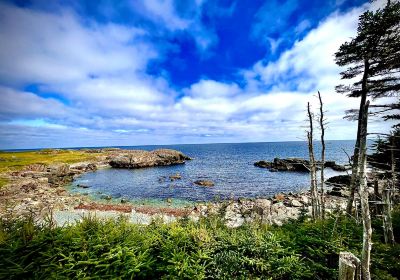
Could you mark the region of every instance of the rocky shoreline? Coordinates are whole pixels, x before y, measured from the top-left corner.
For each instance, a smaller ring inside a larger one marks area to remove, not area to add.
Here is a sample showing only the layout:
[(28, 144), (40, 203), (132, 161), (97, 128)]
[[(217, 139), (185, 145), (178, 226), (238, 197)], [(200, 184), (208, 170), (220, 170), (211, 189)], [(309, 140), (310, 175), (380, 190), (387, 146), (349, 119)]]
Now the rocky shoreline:
[[(65, 221), (66, 216), (74, 217), (92, 213), (99, 213), (101, 217), (106, 212), (112, 212), (114, 216), (125, 215), (136, 221), (136, 217), (140, 214), (146, 223), (153, 217), (161, 216), (168, 220), (172, 220), (178, 217), (187, 217), (193, 220), (197, 220), (202, 217), (217, 214), (223, 217), (228, 227), (238, 227), (245, 222), (257, 220), (266, 223), (279, 225), (289, 219), (295, 219), (302, 215), (308, 215), (311, 211), (309, 192), (291, 194), (278, 194), (271, 198), (241, 199), (216, 202), (200, 203), (194, 206), (184, 208), (162, 207), (135, 205), (125, 202), (117, 204), (109, 202), (103, 203), (94, 202), (87, 196), (80, 194), (72, 194), (66, 190), (65, 186), (72, 182), (75, 177), (87, 172), (92, 172), (102, 168), (139, 168), (179, 164), (183, 164), (191, 158), (178, 151), (163, 149), (152, 151), (107, 149), (95, 150), (85, 150), (86, 153), (96, 154), (95, 160), (70, 164), (63, 163), (57, 164), (33, 164), (25, 166), (22, 170), (8, 173), (8, 178), (10, 182), (7, 187), (2, 189), (0, 193), (0, 216), (4, 218), (11, 217), (19, 217), (33, 214), (38, 219), (43, 219), (50, 214), (62, 217)], [(345, 198), (341, 195), (326, 195), (327, 213), (338, 209), (343, 211), (345, 207)], [(200, 186), (212, 187), (214, 182), (208, 181), (194, 182)], [(172, 181), (179, 179), (180, 174), (170, 175)], [(293, 161), (287, 164), (293, 165)], [(79, 186), (83, 188), (88, 186)]]
[[(152, 151), (111, 149), (85, 149), (83, 152), (97, 155), (90, 161), (79, 162), (71, 164), (62, 163), (46, 164), (36, 163), (25, 166), (22, 170), (9, 172), (4, 174), (9, 182), (7, 185), (0, 190), (0, 216), (4, 218), (11, 217), (19, 217), (33, 214), (36, 218), (41, 219), (56, 211), (71, 211), (80, 205), (88, 205), (93, 202), (86, 196), (79, 194), (73, 194), (67, 191), (65, 187), (72, 182), (75, 177), (87, 172), (92, 172), (98, 169), (110, 167), (121, 168), (141, 168), (155, 166), (179, 164), (184, 164), (186, 160), (190, 160), (190, 158), (178, 151), (166, 149), (161, 149)], [(51, 153), (57, 154), (60, 151), (52, 150)]]

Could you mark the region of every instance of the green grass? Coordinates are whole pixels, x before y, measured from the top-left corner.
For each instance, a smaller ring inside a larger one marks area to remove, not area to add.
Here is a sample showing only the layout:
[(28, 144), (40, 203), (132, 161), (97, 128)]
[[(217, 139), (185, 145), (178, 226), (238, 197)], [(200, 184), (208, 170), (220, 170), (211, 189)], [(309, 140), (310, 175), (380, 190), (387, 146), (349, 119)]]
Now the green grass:
[(39, 163), (43, 164), (62, 163), (72, 163), (89, 160), (93, 160), (99, 154), (86, 153), (82, 151), (70, 150), (44, 150), (40, 151), (16, 152), (0, 152), (0, 174), (5, 172), (21, 170), (25, 166), (32, 164)]
[[(216, 216), (194, 223), (185, 219), (168, 225), (157, 220), (148, 226), (131, 224), (124, 220), (98, 220), (94, 218), (86, 218), (75, 225), (58, 228), (51, 227), (51, 224), (39, 227), (34, 225), (30, 219), (0, 222), (0, 278), (7, 279), (337, 279), (338, 253), (347, 250), (359, 255), (361, 245), (362, 231), (361, 226), (343, 217), (314, 223), (305, 221), (290, 222), (281, 227), (266, 226), (255, 222), (236, 229), (226, 228)], [(400, 246), (391, 247), (382, 243), (382, 237), (379, 229), (375, 229), (372, 257), (372, 273), (375, 279), (395, 279), (400, 276)], [(394, 216), (395, 223), (400, 222), (400, 216), (398, 211)], [(395, 224), (395, 233), (399, 237), (399, 225)]]

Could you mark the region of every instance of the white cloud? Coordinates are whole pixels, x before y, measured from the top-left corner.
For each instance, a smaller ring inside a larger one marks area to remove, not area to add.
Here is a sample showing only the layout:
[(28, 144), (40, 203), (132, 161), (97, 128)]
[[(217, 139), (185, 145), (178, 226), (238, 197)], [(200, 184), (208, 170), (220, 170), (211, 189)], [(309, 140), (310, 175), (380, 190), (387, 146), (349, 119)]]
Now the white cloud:
[(173, 30), (181, 30), (186, 29), (190, 25), (190, 21), (182, 18), (177, 15), (174, 4), (174, 0), (148, 0), (143, 2), (144, 6), (148, 11), (150, 16), (156, 21), (161, 21), (168, 29)]
[[(56, 15), (41, 11), (0, 4), (0, 36), (3, 40), (0, 46), (0, 81), (3, 85), (0, 89), (0, 147), (32, 147), (33, 143), (36, 147), (153, 144), (207, 142), (274, 141), (304, 139), (305, 107), (308, 101), (312, 102), (313, 109), (317, 109), (316, 91), (321, 91), (330, 124), (327, 139), (345, 139), (354, 138), (356, 126), (342, 119), (345, 110), (357, 107), (358, 100), (345, 97), (334, 92), (334, 86), (339, 83), (339, 69), (333, 61), (333, 54), (342, 42), (355, 34), (357, 19), (363, 8), (354, 9), (344, 14), (334, 13), (273, 62), (266, 63), (262, 60), (242, 73), (248, 84), (243, 88), (238, 83), (204, 79), (181, 90), (173, 89), (166, 79), (145, 74), (147, 65), (152, 58), (162, 56), (153, 45), (145, 40), (146, 31), (113, 24), (100, 24), (84, 21), (71, 11), (63, 11)], [(149, 8), (163, 20), (173, 17), (171, 29), (198, 30), (199, 34), (205, 30), (192, 21), (178, 17), (171, 1), (163, 1), (161, 10), (157, 7)], [(12, 89), (30, 83), (38, 83), (41, 90), (60, 94), (68, 102), (64, 103), (54, 98), (45, 98), (30, 92)], [(383, 124), (371, 123), (372, 130)]]
[(20, 8), (5, 4), (0, 4), (0, 35), (2, 42), (0, 46), (0, 77), (3, 83), (32, 83), (36, 82), (51, 83), (70, 81), (74, 81), (92, 76), (107, 75), (113, 74), (123, 71), (135, 71), (143, 68), (147, 63), (149, 59), (154, 58), (156, 54), (152, 46), (137, 39), (145, 34), (142, 29), (130, 28), (113, 24), (102, 25), (95, 23), (81, 21), (72, 11), (64, 10), (57, 14), (51, 14), (46, 12), (29, 9)]
[(5, 120), (11, 120), (17, 118), (62, 118), (68, 115), (68, 109), (60, 102), (54, 99), (50, 98), (46, 99), (29, 92), (22, 92), (14, 90), (13, 89), (0, 86), (0, 119)]

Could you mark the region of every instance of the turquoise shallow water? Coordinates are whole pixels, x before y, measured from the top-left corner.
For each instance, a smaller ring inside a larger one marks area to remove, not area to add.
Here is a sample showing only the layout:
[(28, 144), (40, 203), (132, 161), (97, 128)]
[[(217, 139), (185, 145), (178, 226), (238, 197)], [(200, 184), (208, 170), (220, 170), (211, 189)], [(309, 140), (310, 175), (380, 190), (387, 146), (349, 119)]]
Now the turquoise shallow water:
[[(110, 195), (116, 199), (125, 198), (134, 201), (144, 202), (151, 204), (171, 198), (174, 202), (183, 204), (190, 201), (207, 201), (215, 199), (220, 199), (244, 197), (259, 197), (270, 196), (279, 192), (299, 191), (308, 188), (309, 175), (305, 173), (287, 172), (272, 172), (253, 166), (254, 162), (261, 160), (272, 160), (276, 157), (293, 157), (308, 158), (308, 150), (306, 142), (279, 142), (276, 143), (209, 144), (178, 145), (122, 147), (126, 149), (142, 149), (151, 150), (159, 148), (167, 148), (179, 150), (194, 159), (182, 165), (131, 170), (117, 169), (106, 169), (84, 174), (75, 180), (71, 187), (71, 191), (85, 193), (96, 198), (100, 198), (105, 195)], [(342, 164), (347, 162), (347, 157), (343, 150), (351, 154), (354, 141), (327, 141), (327, 148), (326, 159), (335, 161)], [(192, 183), (199, 179), (213, 180), (215, 187), (208, 188), (200, 187)], [(171, 182), (167, 177), (177, 173), (182, 174), (182, 179)], [(327, 177), (340, 174), (329, 169), (325, 171)], [(78, 184), (87, 185), (91, 187), (86, 189), (74, 187)], [(317, 144), (315, 153), (319, 156), (320, 148)]]

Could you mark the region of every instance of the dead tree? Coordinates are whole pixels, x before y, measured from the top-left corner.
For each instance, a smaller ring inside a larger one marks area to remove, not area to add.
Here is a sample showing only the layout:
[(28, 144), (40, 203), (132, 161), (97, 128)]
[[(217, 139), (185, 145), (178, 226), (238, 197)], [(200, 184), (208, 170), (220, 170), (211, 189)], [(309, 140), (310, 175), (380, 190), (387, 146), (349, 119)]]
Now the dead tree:
[(308, 101), (307, 108), (308, 115), (309, 121), (309, 129), (311, 129), (307, 132), (308, 144), (309, 151), (310, 167), (310, 176), (311, 184), (310, 189), (311, 193), (312, 211), (312, 216), (314, 220), (318, 218), (320, 215), (319, 207), (317, 181), (316, 170), (316, 166), (313, 145), (313, 115), (310, 109), (310, 104)]
[(360, 134), (359, 166), (358, 175), (359, 173), (359, 191), (361, 203), (361, 214), (363, 225), (363, 242), (361, 263), (362, 271), (362, 278), (366, 280), (371, 280), (370, 271), (370, 254), (372, 245), (371, 236), (372, 238), (371, 216), (370, 216), (368, 192), (366, 173), (367, 155), (367, 135), (368, 113), (369, 101), (367, 101), (363, 110)]
[(324, 140), (325, 134), (324, 117), (323, 104), (320, 92), (318, 90), (318, 96), (320, 105), (319, 110), (320, 110), (319, 123), (321, 131), (321, 147), (322, 145), (321, 154), (321, 163), (320, 184), (321, 200), (320, 198), (321, 204), (321, 216), (323, 220), (325, 217), (325, 204), (324, 183), (324, 175), (325, 155), (326, 146), (325, 143), (325, 138)]
[(382, 195), (383, 205), (383, 212), (382, 216), (384, 233), (384, 237), (385, 243), (391, 244), (394, 245), (395, 243), (394, 235), (393, 231), (392, 220), (391, 211), (392, 213), (391, 194), (392, 191), (390, 187), (386, 185), (385, 184)]
[(396, 171), (396, 162), (394, 154), (395, 146), (395, 136), (393, 132), (390, 148), (391, 152), (391, 187), (385, 184), (382, 195), (383, 205), (383, 212), (382, 214), (384, 234), (385, 243), (388, 243), (394, 245), (395, 243), (393, 229), (391, 211), (392, 213), (392, 196), (395, 192), (396, 184), (397, 180)]
[(339, 275), (338, 279), (341, 280), (357, 280), (361, 279), (361, 271), (360, 260), (353, 254), (349, 252), (340, 252), (339, 257)]

